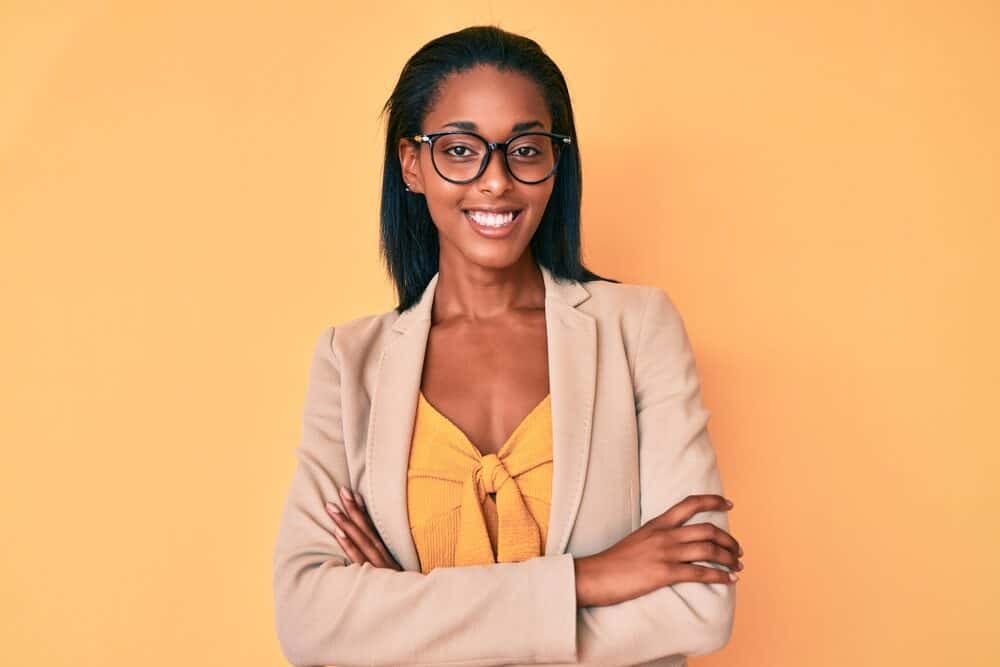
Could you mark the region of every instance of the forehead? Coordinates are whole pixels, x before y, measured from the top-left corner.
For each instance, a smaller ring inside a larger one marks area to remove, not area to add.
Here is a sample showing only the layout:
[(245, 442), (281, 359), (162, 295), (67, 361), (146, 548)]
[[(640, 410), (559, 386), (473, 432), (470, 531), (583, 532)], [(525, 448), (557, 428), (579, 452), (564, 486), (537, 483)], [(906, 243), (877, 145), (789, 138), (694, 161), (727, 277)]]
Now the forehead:
[(425, 118), (424, 129), (431, 132), (441, 129), (449, 122), (468, 121), (476, 124), (479, 133), (490, 139), (503, 139), (509, 135), (513, 126), (518, 123), (537, 120), (543, 123), (541, 130), (551, 130), (551, 120), (548, 108), (539, 86), (525, 75), (510, 71), (502, 72), (491, 66), (479, 66), (472, 69), (451, 75), (444, 80), (439, 89), (438, 97)]

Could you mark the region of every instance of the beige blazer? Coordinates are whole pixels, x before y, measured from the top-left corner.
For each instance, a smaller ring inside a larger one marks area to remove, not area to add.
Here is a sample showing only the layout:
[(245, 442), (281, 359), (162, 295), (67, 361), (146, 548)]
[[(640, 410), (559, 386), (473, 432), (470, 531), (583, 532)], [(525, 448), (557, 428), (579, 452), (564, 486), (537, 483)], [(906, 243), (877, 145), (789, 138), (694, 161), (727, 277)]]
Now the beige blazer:
[[(400, 315), (393, 310), (326, 327), (319, 336), (310, 366), (297, 463), (278, 528), (273, 557), (273, 587), (277, 636), (285, 657), (295, 666), (352, 666), (443, 665), (450, 667), (533, 664), (682, 667), (686, 656), (714, 652), (728, 643), (734, 618), (735, 584), (680, 582), (613, 606), (576, 608), (574, 559), (607, 549), (690, 494), (723, 492), (694, 358), (682, 319), (666, 292), (657, 287), (625, 283), (559, 281), (543, 267), (553, 435), (553, 482), (549, 532), (542, 556), (520, 562), (436, 569), (422, 575), (408, 523), (405, 491), (408, 456), (438, 274), (429, 282), (418, 303)], [(339, 546), (323, 502), (341, 503), (337, 492), (342, 485), (361, 491), (377, 531), (404, 572), (349, 562)], [(727, 512), (714, 511), (697, 514), (688, 523), (711, 522), (728, 531)], [(714, 562), (697, 563), (729, 570)]]

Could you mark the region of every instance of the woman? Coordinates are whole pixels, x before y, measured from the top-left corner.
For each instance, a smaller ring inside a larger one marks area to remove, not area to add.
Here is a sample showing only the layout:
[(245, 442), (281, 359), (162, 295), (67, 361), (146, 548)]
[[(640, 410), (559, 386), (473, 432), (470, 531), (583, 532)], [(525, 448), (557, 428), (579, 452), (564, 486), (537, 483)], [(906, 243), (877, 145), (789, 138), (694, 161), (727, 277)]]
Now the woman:
[(317, 341), (310, 371), (298, 463), (282, 516), (274, 556), (274, 588), (278, 637), (287, 659), (297, 665), (517, 665), (522, 663), (685, 666), (685, 656), (717, 651), (730, 637), (735, 603), (733, 584), (743, 550), (727, 530), (727, 512), (691, 347), (678, 311), (662, 289), (605, 279), (584, 268), (580, 259), (580, 158), (568, 90), (561, 72), (535, 42), (494, 27), (473, 27), (432, 40), (409, 59), (389, 100), (381, 217), (383, 253), (401, 301), (395, 309), (325, 328)]

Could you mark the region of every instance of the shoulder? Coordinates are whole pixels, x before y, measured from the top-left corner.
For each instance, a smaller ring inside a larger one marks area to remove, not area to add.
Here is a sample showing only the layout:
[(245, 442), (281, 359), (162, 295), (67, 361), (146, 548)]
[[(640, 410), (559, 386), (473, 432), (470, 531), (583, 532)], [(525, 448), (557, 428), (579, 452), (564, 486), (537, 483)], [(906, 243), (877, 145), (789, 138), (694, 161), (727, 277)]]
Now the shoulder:
[(380, 349), (382, 343), (391, 337), (392, 327), (399, 315), (394, 308), (387, 311), (369, 314), (345, 320), (328, 323), (322, 330), (316, 343), (317, 351), (321, 350), (327, 354), (331, 354), (339, 360), (368, 358), (374, 350)]
[(583, 283), (590, 296), (579, 308), (601, 319), (620, 319), (635, 327), (639, 326), (648, 312), (662, 313), (665, 309), (676, 313), (673, 301), (665, 289), (654, 285), (622, 282), (618, 283), (601, 280), (595, 280)]
[(591, 296), (577, 307), (594, 317), (606, 340), (620, 341), (633, 367), (654, 350), (680, 355), (687, 354), (689, 346), (687, 331), (682, 317), (673, 299), (666, 289), (655, 285), (636, 283), (613, 283), (606, 281), (591, 281), (584, 284)]

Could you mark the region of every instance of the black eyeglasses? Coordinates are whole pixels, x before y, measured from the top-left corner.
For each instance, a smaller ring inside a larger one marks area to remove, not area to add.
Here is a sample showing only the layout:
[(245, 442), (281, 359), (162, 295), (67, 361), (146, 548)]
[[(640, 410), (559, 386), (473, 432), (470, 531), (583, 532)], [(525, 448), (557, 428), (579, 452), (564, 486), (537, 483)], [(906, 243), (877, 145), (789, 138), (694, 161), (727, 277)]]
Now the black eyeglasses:
[(515, 179), (526, 184), (537, 184), (549, 178), (556, 172), (563, 145), (571, 143), (571, 138), (567, 135), (536, 131), (521, 133), (503, 142), (489, 142), (478, 134), (465, 131), (445, 131), (435, 133), (414, 135), (409, 138), (415, 142), (430, 144), (432, 163), (439, 176), (457, 185), (475, 181), (486, 169), (492, 152), (500, 148), (507, 172)]

